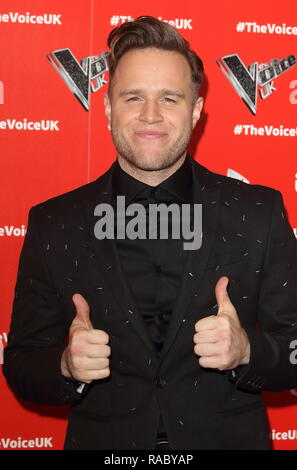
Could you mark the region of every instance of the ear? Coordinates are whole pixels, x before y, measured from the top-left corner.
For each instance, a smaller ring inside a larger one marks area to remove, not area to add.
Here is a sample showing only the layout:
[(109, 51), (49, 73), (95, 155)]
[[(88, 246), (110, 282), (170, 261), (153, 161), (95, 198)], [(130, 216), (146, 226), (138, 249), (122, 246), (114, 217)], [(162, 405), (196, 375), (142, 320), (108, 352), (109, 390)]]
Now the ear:
[(111, 124), (111, 106), (110, 99), (107, 92), (104, 94), (104, 98), (105, 114), (108, 122), (108, 126), (112, 125)]
[(193, 130), (196, 125), (198, 120), (199, 120), (201, 113), (203, 105), (203, 99), (202, 97), (198, 97), (194, 104), (192, 115), (192, 128)]

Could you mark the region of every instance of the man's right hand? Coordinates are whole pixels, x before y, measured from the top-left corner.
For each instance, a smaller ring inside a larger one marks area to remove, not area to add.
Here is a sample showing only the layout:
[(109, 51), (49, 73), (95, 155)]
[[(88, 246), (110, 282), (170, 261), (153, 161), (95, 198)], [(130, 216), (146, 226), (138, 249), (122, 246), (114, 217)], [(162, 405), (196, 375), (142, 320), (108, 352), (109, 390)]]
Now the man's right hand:
[(62, 376), (71, 377), (81, 382), (90, 383), (94, 380), (108, 377), (110, 375), (109, 362), (109, 357), (112, 349), (108, 346), (109, 338), (108, 334), (102, 330), (94, 329), (90, 320), (90, 311), (89, 306), (84, 297), (79, 294), (74, 294), (72, 299), (76, 307), (76, 315), (71, 325), (69, 332), (69, 343), (62, 356), (61, 365)]

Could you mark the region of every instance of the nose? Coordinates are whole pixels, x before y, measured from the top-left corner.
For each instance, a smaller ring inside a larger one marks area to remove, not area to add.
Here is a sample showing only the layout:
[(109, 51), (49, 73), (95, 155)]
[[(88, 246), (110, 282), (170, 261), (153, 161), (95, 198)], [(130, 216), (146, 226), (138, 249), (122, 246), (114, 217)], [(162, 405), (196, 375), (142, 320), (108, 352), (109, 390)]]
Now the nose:
[(162, 121), (163, 119), (162, 113), (161, 113), (158, 102), (154, 100), (146, 100), (143, 104), (139, 116), (139, 120), (147, 122), (151, 124), (153, 123)]

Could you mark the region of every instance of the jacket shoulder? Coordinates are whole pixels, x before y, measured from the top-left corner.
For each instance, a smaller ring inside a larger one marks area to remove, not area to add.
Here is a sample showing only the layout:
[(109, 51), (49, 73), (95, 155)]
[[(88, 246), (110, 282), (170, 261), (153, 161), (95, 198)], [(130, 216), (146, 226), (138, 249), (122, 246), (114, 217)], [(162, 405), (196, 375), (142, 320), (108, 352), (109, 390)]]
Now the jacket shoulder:
[(250, 198), (257, 198), (261, 196), (266, 199), (270, 200), (274, 200), (275, 196), (281, 192), (274, 188), (264, 185), (247, 183), (233, 177), (214, 172), (207, 168), (202, 165), (195, 162), (199, 166), (199, 170), (200, 175), (203, 175), (203, 180), (208, 187), (215, 187), (218, 185), (220, 185), (224, 195), (226, 196), (232, 197), (232, 195), (241, 194), (242, 196), (246, 196)]
[(38, 215), (48, 214), (56, 217), (60, 215), (65, 216), (74, 209), (79, 208), (83, 201), (93, 198), (106, 188), (106, 187), (110, 181), (111, 171), (111, 167), (107, 171), (95, 180), (74, 189), (50, 198), (31, 207), (30, 211), (31, 215), (33, 213), (38, 219)]

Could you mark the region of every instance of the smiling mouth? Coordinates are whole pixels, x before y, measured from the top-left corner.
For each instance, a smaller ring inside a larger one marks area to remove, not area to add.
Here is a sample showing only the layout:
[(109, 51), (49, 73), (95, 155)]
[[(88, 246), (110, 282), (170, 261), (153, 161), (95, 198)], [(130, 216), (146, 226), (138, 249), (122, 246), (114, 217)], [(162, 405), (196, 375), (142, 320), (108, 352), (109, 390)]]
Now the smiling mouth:
[(151, 131), (137, 131), (139, 132), (135, 132), (136, 137), (138, 137), (142, 139), (150, 140), (154, 140), (163, 138), (167, 136), (168, 135), (167, 133), (163, 133)]

